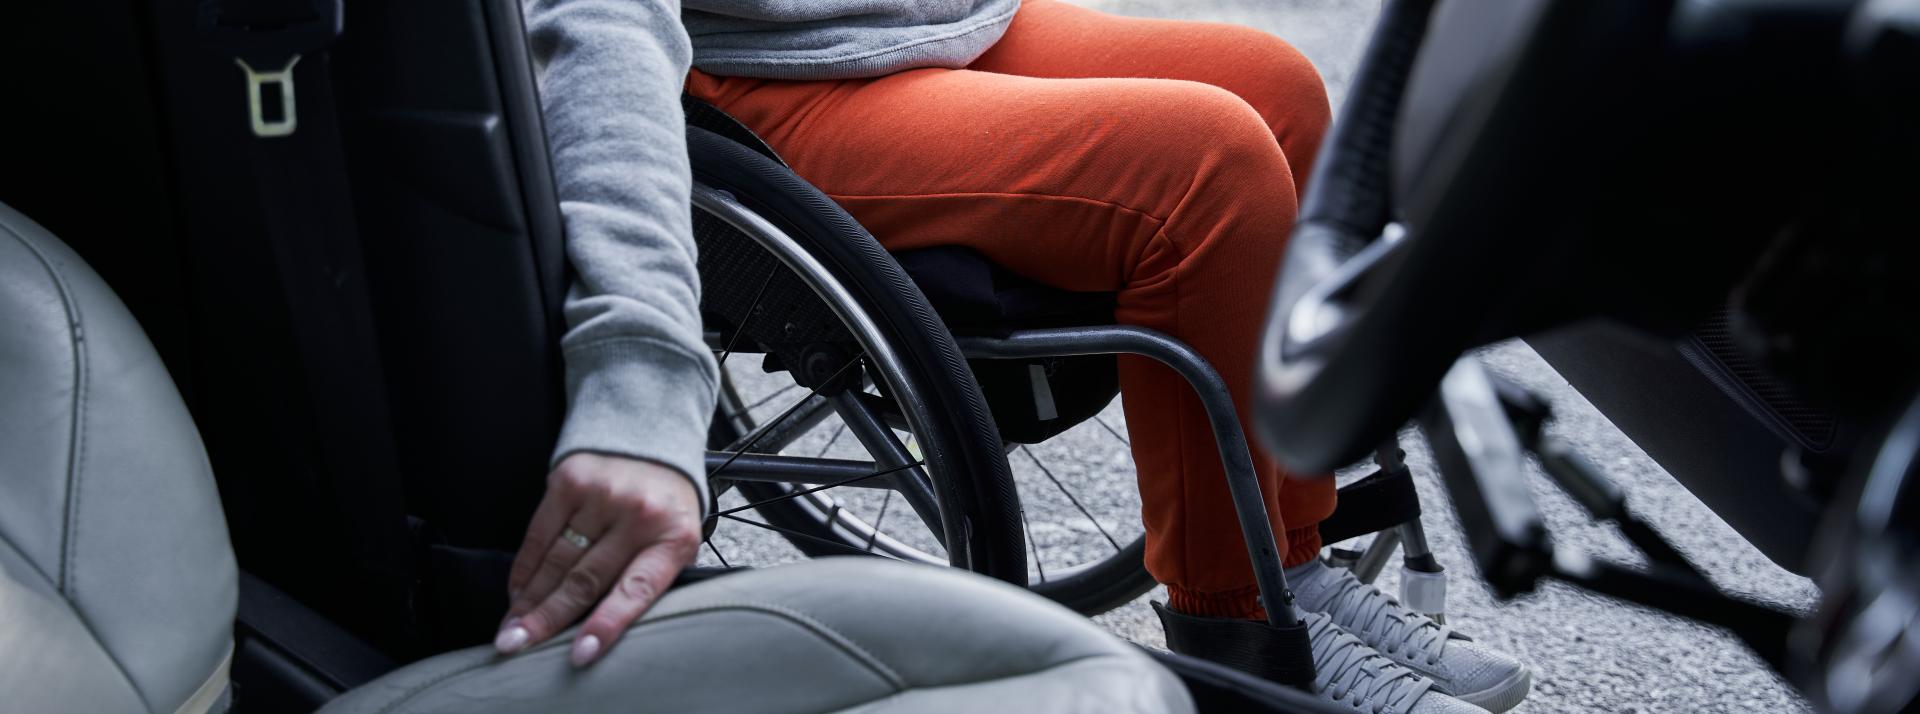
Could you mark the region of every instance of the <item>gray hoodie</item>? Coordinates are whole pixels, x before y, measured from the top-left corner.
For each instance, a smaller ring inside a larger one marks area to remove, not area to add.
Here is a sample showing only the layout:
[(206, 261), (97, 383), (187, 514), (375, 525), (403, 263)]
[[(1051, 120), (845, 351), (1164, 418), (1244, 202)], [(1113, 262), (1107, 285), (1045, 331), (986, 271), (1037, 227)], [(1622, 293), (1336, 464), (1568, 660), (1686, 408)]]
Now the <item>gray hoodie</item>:
[(690, 176), (679, 97), (689, 66), (726, 75), (822, 79), (876, 76), (915, 67), (964, 67), (999, 39), (1018, 7), (1018, 0), (686, 0), (684, 16), (679, 0), (527, 0), (526, 12), (566, 235), (567, 253), (576, 275), (564, 305), (568, 329), (563, 337), (568, 411), (553, 461), (583, 450), (660, 462), (689, 476), (706, 502), (703, 453), (718, 382), (715, 360), (702, 339), (695, 251), (690, 218)]
[(1002, 35), (1019, 6), (1019, 0), (685, 0), (683, 19), (692, 39), (694, 66), (714, 74), (789, 79), (824, 79), (877, 76), (915, 67), (961, 67), (980, 55)]

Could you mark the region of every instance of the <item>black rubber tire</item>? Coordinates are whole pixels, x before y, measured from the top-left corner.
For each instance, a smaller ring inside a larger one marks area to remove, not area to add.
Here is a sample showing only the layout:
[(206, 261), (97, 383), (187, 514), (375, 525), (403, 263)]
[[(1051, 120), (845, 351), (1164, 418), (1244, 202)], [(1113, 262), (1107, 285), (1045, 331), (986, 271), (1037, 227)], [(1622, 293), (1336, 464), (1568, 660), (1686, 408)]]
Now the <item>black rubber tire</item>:
[(1045, 582), (1031, 583), (1030, 587), (1034, 592), (1088, 616), (1104, 613), (1131, 602), (1159, 585), (1144, 566), (1144, 538), (1137, 538), (1119, 553), (1066, 575), (1054, 574)]
[[(743, 206), (783, 230), (840, 281), (889, 342), (909, 373), (902, 375), (935, 407), (926, 411), (928, 433), (915, 433), (930, 464), (939, 463), (944, 467), (927, 469), (940, 505), (952, 565), (1024, 587), (1028, 578), (1019, 500), (1001, 444), (981, 393), (950, 334), (920, 291), (885, 250), (832, 200), (773, 160), (701, 128), (688, 127), (688, 147), (695, 183), (728, 192)], [(773, 524), (797, 530), (818, 532), (823, 526), (790, 501), (757, 509)], [(754, 500), (780, 493), (780, 485), (742, 483), (740, 490)], [(821, 546), (792, 538), (796, 546), (815, 555)]]

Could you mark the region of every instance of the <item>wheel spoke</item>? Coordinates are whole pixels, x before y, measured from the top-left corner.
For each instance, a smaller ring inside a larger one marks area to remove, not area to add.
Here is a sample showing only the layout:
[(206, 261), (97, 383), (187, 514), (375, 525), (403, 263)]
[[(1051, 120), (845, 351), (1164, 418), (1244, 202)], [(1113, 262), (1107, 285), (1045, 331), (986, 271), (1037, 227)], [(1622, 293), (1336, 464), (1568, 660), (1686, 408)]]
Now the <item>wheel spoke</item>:
[(1019, 448), (1042, 472), (1096, 528), (1108, 541), (1117, 553), (1123, 549), (1117, 541), (1077, 498), (1071, 493), (1031, 451), (1027, 446), (1023, 445)]
[(822, 538), (796, 530), (743, 518), (729, 514), (724, 514), (719, 517), (740, 523), (772, 531), (783, 535), (816, 543), (855, 555), (872, 555), (847, 544)]
[[(753, 423), (753, 412), (780, 397), (781, 393), (792, 392), (802, 387), (797, 384), (788, 384), (755, 402), (738, 409), (728, 409), (728, 404), (725, 400), (720, 403), (720, 412), (742, 432), (748, 431), (739, 427), (745, 415), (745, 422)], [(733, 395), (733, 405), (739, 405), (739, 395)]]
[(835, 429), (831, 434), (825, 445), (816, 453), (816, 458), (823, 458), (826, 454), (835, 444), (840, 437), (846, 430), (846, 425), (843, 420)]
[(714, 544), (710, 538), (705, 542), (710, 551), (719, 561), (723, 567), (731, 568), (732, 567)]
[(751, 411), (771, 402), (775, 399), (799, 387), (798, 383), (794, 383), (786, 386), (759, 400), (747, 406), (745, 410), (750, 416)]
[(814, 493), (871, 479), (893, 474), (922, 465), (922, 460), (910, 463), (805, 489), (762, 500), (716, 513), (713, 517), (722, 517), (731, 514), (797, 498)]
[(734, 334), (729, 340), (718, 359), (718, 366), (723, 368), (739, 340), (746, 333), (746, 327), (750, 325), (757, 313), (757, 309), (773, 279), (780, 269), (777, 264), (770, 271), (756, 292), (744, 317), (741, 324), (736, 329)]
[[(891, 430), (859, 394), (846, 392), (834, 397), (835, 409), (849, 429), (879, 464), (890, 466), (904, 466), (915, 460), (895, 436)], [(896, 480), (903, 497), (942, 545), (945, 545), (945, 534), (938, 501), (931, 484), (924, 471), (911, 470)]]
[(750, 415), (743, 409), (739, 408), (742, 403), (736, 387), (729, 373), (723, 369), (720, 371), (721, 385), (716, 401), (716, 407), (722, 422), (731, 427), (735, 433), (745, 435), (753, 430)]
[(783, 413), (783, 419), (762, 425), (726, 447), (728, 451), (740, 448), (747, 448), (758, 453), (778, 453), (809, 432), (828, 416), (832, 414), (828, 400), (824, 397), (814, 395), (803, 398), (789, 413)]
[[(757, 430), (755, 434), (742, 445), (733, 450), (729, 459), (707, 474), (708, 478), (712, 478), (731, 464), (741, 455), (745, 453), (802, 407), (808, 404), (819, 393), (821, 386), (811, 390), (807, 396), (785, 410), (771, 422)], [(859, 363), (860, 355), (856, 354), (849, 361), (836, 371), (828, 379), (821, 381), (822, 385), (832, 384), (850, 368)]]

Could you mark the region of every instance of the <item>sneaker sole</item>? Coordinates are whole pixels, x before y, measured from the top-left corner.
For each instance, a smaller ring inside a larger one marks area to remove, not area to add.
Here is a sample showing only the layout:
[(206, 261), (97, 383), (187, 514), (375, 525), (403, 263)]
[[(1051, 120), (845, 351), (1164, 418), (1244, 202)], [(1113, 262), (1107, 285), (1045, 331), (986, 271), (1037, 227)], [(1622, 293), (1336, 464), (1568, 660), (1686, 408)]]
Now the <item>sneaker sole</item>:
[(1530, 692), (1531, 680), (1530, 668), (1523, 668), (1496, 685), (1477, 692), (1467, 693), (1450, 693), (1454, 698), (1485, 709), (1494, 714), (1500, 714), (1517, 706)]

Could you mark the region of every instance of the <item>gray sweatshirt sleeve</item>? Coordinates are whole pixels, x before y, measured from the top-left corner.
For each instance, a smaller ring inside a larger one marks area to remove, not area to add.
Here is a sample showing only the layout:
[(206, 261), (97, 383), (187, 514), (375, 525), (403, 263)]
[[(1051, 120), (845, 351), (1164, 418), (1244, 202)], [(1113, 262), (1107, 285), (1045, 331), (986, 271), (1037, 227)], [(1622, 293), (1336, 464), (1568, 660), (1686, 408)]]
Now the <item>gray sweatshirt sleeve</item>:
[(679, 95), (691, 60), (690, 42), (680, 20), (679, 0), (529, 0), (526, 11), (566, 234), (566, 250), (575, 274), (564, 307), (568, 329), (563, 339), (568, 409), (553, 462), (583, 450), (655, 461), (687, 475), (706, 504), (703, 452), (716, 393), (717, 367), (701, 336), (698, 277), (690, 214), (690, 174)]

